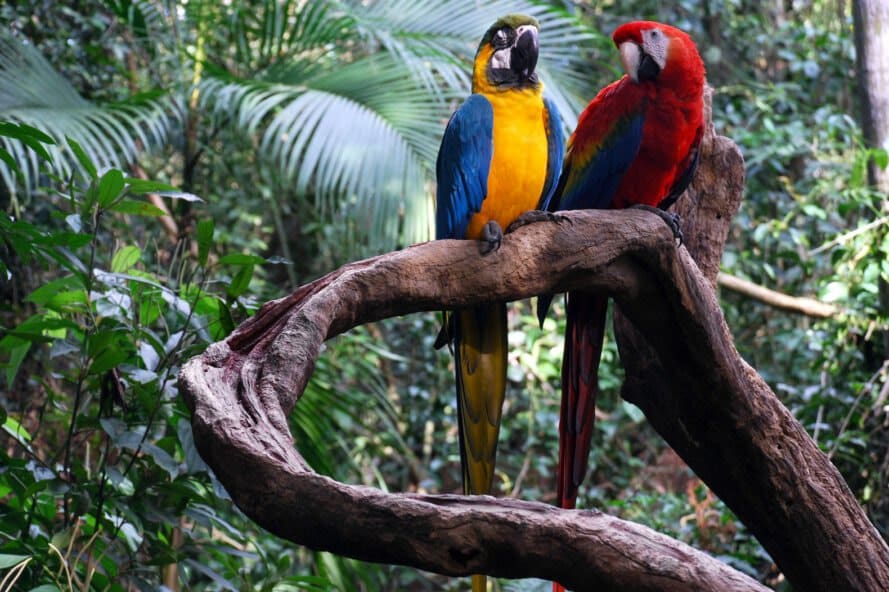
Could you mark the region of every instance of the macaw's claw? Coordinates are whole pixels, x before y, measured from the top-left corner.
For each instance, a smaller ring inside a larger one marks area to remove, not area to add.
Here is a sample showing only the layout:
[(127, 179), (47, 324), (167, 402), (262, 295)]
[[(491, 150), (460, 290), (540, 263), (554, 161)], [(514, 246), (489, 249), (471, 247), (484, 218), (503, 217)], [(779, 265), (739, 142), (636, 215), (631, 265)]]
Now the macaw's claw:
[(643, 204), (637, 204), (630, 207), (646, 211), (647, 211), (659, 216), (670, 228), (673, 233), (674, 238), (679, 240), (678, 246), (683, 245), (683, 234), (681, 228), (681, 218), (679, 214), (663, 210), (659, 208)]
[(481, 240), (480, 253), (483, 255), (499, 250), (504, 234), (499, 224), (495, 221), (491, 220), (483, 227)]
[(531, 224), (541, 222), (560, 222), (571, 218), (552, 212), (541, 210), (530, 210), (523, 213), (510, 224), (506, 230), (506, 234), (513, 232), (519, 228)]

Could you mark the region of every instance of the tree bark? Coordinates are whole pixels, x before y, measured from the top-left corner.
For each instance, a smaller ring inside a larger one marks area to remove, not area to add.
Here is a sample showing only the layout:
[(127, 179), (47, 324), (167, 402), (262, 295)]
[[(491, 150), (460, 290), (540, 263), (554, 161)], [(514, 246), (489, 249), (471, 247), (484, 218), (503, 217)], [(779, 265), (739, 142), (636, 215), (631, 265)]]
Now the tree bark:
[(265, 306), (231, 335), (182, 367), (180, 388), (191, 411), (195, 440), (201, 453), (241, 510), (269, 531), (300, 544), (365, 560), (409, 565), (449, 575), (480, 573), (513, 578), (534, 576), (559, 581), (575, 590), (760, 590), (764, 587), (708, 556), (646, 528), (595, 512), (561, 510), (535, 503), (479, 497), (392, 494), (341, 484), (312, 473), (293, 445), (286, 418), (304, 390), (324, 340), (360, 324), (391, 316), (576, 289), (611, 295), (618, 302), (617, 331), (622, 361), (628, 371), (623, 396), (638, 405), (665, 439), (751, 529), (797, 590), (884, 590), (889, 578), (889, 548), (868, 520), (834, 466), (735, 349), (714, 294), (722, 247), (743, 191), (743, 161), (736, 145), (707, 131), (702, 149), (701, 167), (687, 196), (679, 201), (687, 244), (679, 248), (661, 219), (640, 211), (569, 212), (554, 223), (531, 224), (507, 235), (498, 251), (481, 257), (474, 241), (435, 241), (346, 266)]
[[(712, 290), (684, 248), (677, 248), (662, 220), (644, 212), (572, 212), (555, 224), (532, 224), (506, 237), (500, 250), (482, 258), (472, 241), (436, 241), (349, 265), (265, 306), (231, 336), (188, 363), (179, 375), (200, 452), (242, 510), (271, 532), (301, 544), (367, 560), (405, 564), (452, 575), (486, 573), (498, 576), (554, 578), (577, 590), (757, 590), (757, 584), (679, 543), (659, 546), (665, 540), (646, 529), (590, 512), (563, 511), (529, 502), (443, 496), (388, 495), (371, 489), (343, 485), (312, 473), (293, 447), (285, 418), (302, 393), (324, 340), (359, 324), (399, 314), (528, 297), (540, 293), (577, 289), (613, 295), (643, 339), (638, 372), (630, 364), (625, 395), (640, 407), (676, 450), (749, 526), (798, 590), (882, 590), (889, 579), (889, 551), (834, 467), (753, 370), (737, 355)], [(635, 543), (622, 543), (616, 535), (629, 535)]]
[[(862, 126), (866, 142), (869, 147), (889, 150), (889, 58), (889, 4), (884, 0), (854, 0), (853, 7), (856, 52), (858, 65), (858, 80), (862, 109)], [(869, 170), (870, 182), (881, 191), (889, 194), (889, 169), (877, 167), (875, 162), (871, 161)]]
[[(884, 0), (853, 0), (854, 33), (855, 39), (862, 127), (866, 143), (870, 148), (880, 148), (889, 151), (889, 58), (889, 4)], [(869, 162), (868, 171), (869, 182), (879, 191), (889, 196), (889, 168), (880, 168), (873, 159)], [(879, 281), (879, 298), (881, 310), (885, 316), (889, 311), (889, 282), (882, 276)], [(883, 345), (884, 357), (889, 359), (889, 331), (883, 331)], [(889, 208), (884, 201), (884, 211), (889, 212)]]

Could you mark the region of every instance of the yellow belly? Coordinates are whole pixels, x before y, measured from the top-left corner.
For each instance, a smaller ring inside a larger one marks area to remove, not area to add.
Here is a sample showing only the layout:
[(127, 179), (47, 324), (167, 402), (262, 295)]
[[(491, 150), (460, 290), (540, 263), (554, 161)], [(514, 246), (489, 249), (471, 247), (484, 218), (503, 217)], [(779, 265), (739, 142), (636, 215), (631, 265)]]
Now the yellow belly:
[(506, 91), (499, 93), (484, 93), (493, 106), (494, 114), (493, 139), (493, 155), (487, 185), (487, 194), (480, 211), (471, 218), (466, 235), (467, 239), (480, 239), (483, 226), (494, 219), (503, 230), (522, 213), (536, 208), (541, 195), (546, 177), (547, 159), (547, 140), (544, 125), (543, 101), (539, 92)]

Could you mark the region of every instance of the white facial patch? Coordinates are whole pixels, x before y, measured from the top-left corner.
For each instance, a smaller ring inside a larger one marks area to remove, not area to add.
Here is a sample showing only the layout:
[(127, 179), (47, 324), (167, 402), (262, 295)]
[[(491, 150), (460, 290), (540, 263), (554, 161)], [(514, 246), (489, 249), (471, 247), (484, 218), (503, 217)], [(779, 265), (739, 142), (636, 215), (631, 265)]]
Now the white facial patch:
[(511, 65), (511, 53), (512, 47), (505, 47), (507, 48), (500, 49), (494, 52), (490, 61), (491, 67), (495, 69), (510, 69)]
[(667, 51), (669, 40), (660, 29), (655, 28), (642, 31), (643, 41), (642, 47), (645, 53), (649, 55), (655, 62), (662, 71), (665, 67), (667, 59)]
[(520, 25), (516, 30), (516, 39), (517, 39), (522, 36), (523, 33), (529, 30), (537, 30), (535, 29), (537, 28), (532, 25)]
[(629, 75), (634, 82), (638, 82), (638, 70), (641, 58), (641, 52), (639, 47), (635, 42), (625, 41), (619, 47), (621, 62), (625, 72)]

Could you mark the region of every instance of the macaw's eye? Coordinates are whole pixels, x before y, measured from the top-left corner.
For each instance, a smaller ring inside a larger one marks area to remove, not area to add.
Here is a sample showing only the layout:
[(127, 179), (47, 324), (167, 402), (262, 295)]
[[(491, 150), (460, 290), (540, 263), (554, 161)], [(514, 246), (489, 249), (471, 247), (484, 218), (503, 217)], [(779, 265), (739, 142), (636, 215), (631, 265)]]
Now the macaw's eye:
[(506, 47), (510, 44), (509, 34), (505, 29), (501, 29), (496, 32), (493, 39), (493, 44), (496, 49), (502, 49)]

